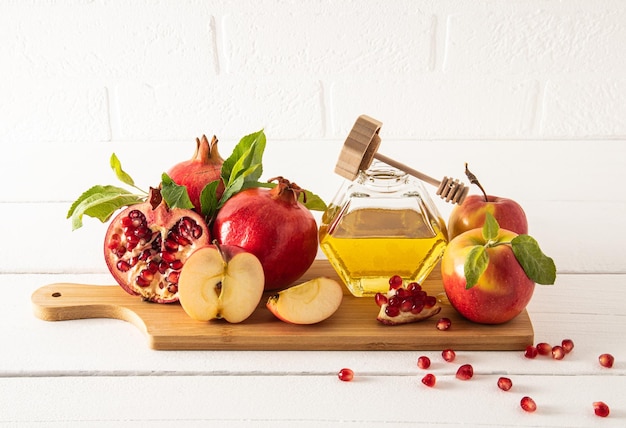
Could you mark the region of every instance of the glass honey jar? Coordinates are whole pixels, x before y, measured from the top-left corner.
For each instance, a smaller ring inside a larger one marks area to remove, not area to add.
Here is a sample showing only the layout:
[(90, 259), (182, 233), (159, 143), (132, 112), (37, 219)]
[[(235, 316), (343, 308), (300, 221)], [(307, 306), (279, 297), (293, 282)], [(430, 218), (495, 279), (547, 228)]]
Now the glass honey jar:
[(371, 296), (379, 292), (387, 292), (389, 287), (389, 277), (399, 275), (406, 281), (423, 282), (440, 260), (447, 245), (447, 232), (445, 224), (435, 205), (425, 190), (421, 181), (403, 171), (376, 160), (365, 170), (359, 172), (353, 181), (345, 181), (323, 215), (319, 231), (320, 247), (353, 296)]

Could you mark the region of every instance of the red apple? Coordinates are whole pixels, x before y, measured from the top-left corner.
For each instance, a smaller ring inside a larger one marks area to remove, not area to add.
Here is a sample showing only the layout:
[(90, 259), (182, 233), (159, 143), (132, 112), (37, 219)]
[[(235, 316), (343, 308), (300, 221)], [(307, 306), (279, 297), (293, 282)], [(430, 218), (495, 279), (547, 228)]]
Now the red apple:
[(485, 221), (485, 216), (488, 211), (495, 217), (501, 228), (509, 230), (518, 234), (528, 234), (528, 222), (524, 211), (518, 203), (511, 199), (489, 195), (469, 195), (461, 205), (455, 205), (450, 215), (448, 223), (448, 236), (450, 240), (464, 232), (473, 229), (482, 227)]
[(460, 314), (471, 321), (487, 324), (500, 324), (513, 319), (523, 311), (531, 299), (536, 283), (545, 284), (553, 284), (555, 280), (556, 270), (553, 260), (542, 253), (536, 241), (528, 235), (520, 235), (509, 230), (499, 228), (497, 220), (488, 212), (483, 228), (472, 229), (459, 235), (450, 241), (444, 253), (441, 263), (442, 282), (449, 301)]

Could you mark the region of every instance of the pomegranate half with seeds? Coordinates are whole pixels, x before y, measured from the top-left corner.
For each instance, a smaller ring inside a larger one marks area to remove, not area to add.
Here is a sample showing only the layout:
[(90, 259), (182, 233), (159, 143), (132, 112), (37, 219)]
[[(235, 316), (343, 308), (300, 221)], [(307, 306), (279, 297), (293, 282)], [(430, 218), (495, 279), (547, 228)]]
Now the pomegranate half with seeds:
[(185, 209), (171, 209), (162, 201), (159, 189), (151, 189), (149, 201), (127, 207), (111, 220), (105, 236), (104, 249), (105, 261), (111, 273), (120, 286), (131, 295), (138, 295), (149, 301), (161, 303), (174, 302), (178, 300), (178, 280), (182, 267), (189, 256), (195, 249), (210, 244), (210, 233), (202, 217), (194, 211)]

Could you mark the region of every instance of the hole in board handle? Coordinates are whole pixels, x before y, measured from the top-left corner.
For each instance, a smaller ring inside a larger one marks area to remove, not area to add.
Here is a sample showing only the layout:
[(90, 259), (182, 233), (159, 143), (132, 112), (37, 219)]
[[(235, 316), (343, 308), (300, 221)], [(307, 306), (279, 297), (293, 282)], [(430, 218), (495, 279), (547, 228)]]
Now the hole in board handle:
[(57, 298), (57, 297), (61, 297), (62, 294), (59, 292), (55, 292), (50, 296)]

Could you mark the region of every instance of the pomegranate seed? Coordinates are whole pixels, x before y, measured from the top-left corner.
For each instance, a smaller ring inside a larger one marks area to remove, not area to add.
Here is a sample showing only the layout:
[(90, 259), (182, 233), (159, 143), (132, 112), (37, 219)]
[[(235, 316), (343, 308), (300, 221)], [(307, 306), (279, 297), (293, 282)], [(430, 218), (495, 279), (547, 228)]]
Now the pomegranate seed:
[(596, 401), (598, 402), (593, 402), (594, 414), (600, 417), (606, 417), (610, 414), (610, 410), (607, 404), (601, 401)]
[(462, 380), (468, 380), (472, 378), (473, 376), (473, 369), (472, 365), (468, 364), (463, 364), (465, 365), (460, 366), (456, 373), (456, 378)]
[(406, 299), (401, 302), (400, 307), (401, 312), (410, 312), (414, 306), (414, 305), (411, 299)]
[(130, 264), (123, 260), (119, 260), (116, 265), (117, 269), (122, 272), (127, 272), (129, 269), (130, 271), (131, 266)]
[(415, 282), (412, 282), (407, 285), (407, 290), (413, 295), (422, 290), (421, 286), (419, 283)]
[(376, 304), (380, 307), (384, 304), (388, 302), (388, 300), (385, 294), (378, 292), (375, 296), (375, 300)]
[(525, 358), (533, 359), (537, 356), (538, 352), (536, 347), (532, 345), (528, 345), (525, 350), (524, 356), (527, 357)]
[(552, 351), (552, 345), (551, 347), (548, 343), (542, 342), (537, 344), (536, 348), (539, 355), (550, 355)]
[(429, 308), (434, 306), (437, 302), (436, 298), (437, 297), (428, 295), (425, 300), (425, 306)]
[(430, 374), (427, 374), (422, 378), (421, 382), (428, 387), (434, 387), (436, 383), (436, 379), (435, 375), (428, 373)]
[(537, 407), (535, 402), (531, 397), (525, 396), (521, 399), (520, 404), (523, 410), (527, 412), (533, 412), (535, 411)]
[(400, 313), (400, 310), (398, 306), (394, 306), (388, 305), (385, 309), (385, 311), (386, 315), (393, 318), (393, 317), (397, 317)]
[(431, 363), (430, 359), (426, 356), (420, 356), (417, 361), (417, 366), (422, 369), (427, 369), (430, 367)]
[(451, 320), (448, 318), (444, 317), (444, 318), (439, 319), (436, 325), (436, 328), (441, 331), (443, 331), (448, 330), (451, 326)]
[(338, 372), (338, 376), (339, 380), (346, 382), (352, 381), (354, 377), (354, 371), (348, 368), (343, 368)]
[(456, 354), (454, 350), (450, 349), (446, 349), (442, 351), (442, 356), (445, 361), (450, 362), (454, 361)]
[(512, 382), (510, 378), (506, 377), (500, 377), (497, 382), (498, 387), (502, 390), (504, 391), (508, 391), (510, 390), (512, 386)]
[(552, 357), (557, 360), (562, 360), (565, 356), (565, 351), (562, 346), (557, 345), (552, 348)]
[(570, 339), (563, 339), (561, 345), (564, 350), (566, 354), (572, 351), (574, 347), (574, 342)]
[(614, 357), (610, 354), (606, 353), (599, 355), (599, 362), (602, 367), (611, 368), (613, 367), (614, 361)]
[(424, 309), (424, 305), (423, 302), (413, 302), (413, 304), (410, 311), (413, 314), (419, 314)]
[(403, 278), (398, 275), (393, 275), (389, 280), (389, 289), (398, 289), (402, 286), (403, 282)]

